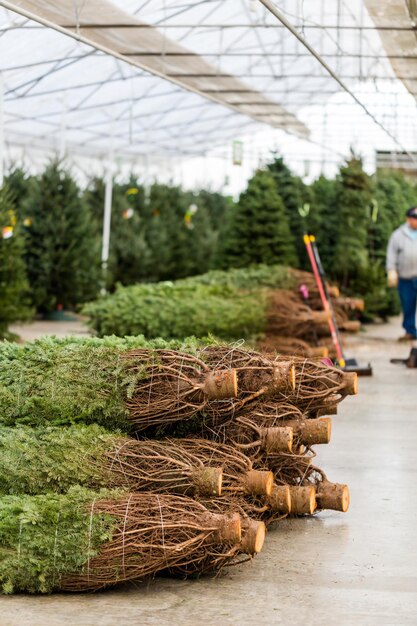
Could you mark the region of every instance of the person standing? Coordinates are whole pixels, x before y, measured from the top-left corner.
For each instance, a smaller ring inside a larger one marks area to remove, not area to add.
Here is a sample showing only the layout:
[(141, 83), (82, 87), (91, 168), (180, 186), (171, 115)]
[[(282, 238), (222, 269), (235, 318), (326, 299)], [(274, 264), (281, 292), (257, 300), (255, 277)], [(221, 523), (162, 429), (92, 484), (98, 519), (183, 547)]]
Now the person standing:
[(398, 287), (399, 294), (403, 313), (403, 327), (405, 330), (405, 335), (399, 338), (402, 340), (413, 340), (417, 338), (416, 317), (417, 295), (417, 206), (409, 208), (406, 212), (406, 222), (394, 231), (389, 240), (387, 251), (387, 257), (386, 266), (388, 278), (388, 286), (393, 288)]

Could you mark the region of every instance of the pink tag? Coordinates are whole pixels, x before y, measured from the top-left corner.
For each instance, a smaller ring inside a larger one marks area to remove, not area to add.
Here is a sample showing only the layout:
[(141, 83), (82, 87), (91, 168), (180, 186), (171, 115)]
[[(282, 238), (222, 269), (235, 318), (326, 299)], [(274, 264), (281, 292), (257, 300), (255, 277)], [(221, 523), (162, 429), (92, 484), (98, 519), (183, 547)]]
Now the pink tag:
[(320, 360), (321, 363), (330, 367), (334, 367), (334, 363), (332, 361), (329, 357), (325, 357)]

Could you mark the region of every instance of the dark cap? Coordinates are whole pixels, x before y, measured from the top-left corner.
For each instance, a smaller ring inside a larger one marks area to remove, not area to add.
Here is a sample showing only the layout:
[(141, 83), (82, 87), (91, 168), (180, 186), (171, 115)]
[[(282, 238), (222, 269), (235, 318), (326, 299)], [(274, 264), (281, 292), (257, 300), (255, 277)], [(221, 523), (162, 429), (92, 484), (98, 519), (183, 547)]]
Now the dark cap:
[(417, 207), (410, 207), (406, 212), (406, 216), (408, 217), (412, 217), (417, 218)]

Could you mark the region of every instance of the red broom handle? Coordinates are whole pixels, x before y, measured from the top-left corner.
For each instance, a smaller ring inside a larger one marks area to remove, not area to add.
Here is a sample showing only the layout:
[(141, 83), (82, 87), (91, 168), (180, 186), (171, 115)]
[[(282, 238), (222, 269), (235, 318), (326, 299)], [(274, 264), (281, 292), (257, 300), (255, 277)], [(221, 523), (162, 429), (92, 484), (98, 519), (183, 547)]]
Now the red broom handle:
[(345, 362), (332, 317), (329, 303), (326, 297), (320, 274), (319, 273), (316, 261), (311, 245), (310, 237), (308, 235), (304, 235), (304, 240), (312, 269), (320, 295), (324, 310), (329, 313), (328, 322), (332, 339), (336, 352), (339, 365), (341, 367), (345, 367)]

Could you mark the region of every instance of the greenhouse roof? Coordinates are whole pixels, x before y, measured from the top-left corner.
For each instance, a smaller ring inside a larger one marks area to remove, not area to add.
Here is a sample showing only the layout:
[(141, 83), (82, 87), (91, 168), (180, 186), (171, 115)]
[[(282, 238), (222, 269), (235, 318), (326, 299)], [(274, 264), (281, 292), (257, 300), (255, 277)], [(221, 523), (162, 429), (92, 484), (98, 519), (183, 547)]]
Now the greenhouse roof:
[(303, 1), (235, 0), (20, 0), (0, 3), (0, 66), (4, 95), (3, 110), (5, 145), (106, 157), (110, 152), (134, 160), (143, 155), (150, 157), (188, 157), (204, 154), (238, 137), (253, 135), (270, 126), (269, 137), (277, 136), (304, 156), (323, 159), (323, 150), (340, 157), (351, 146), (372, 145), (381, 149), (413, 153), (417, 146), (416, 103), (417, 82), (416, 3), (412, 0), (393, 0), (385, 4), (374, 0)]

